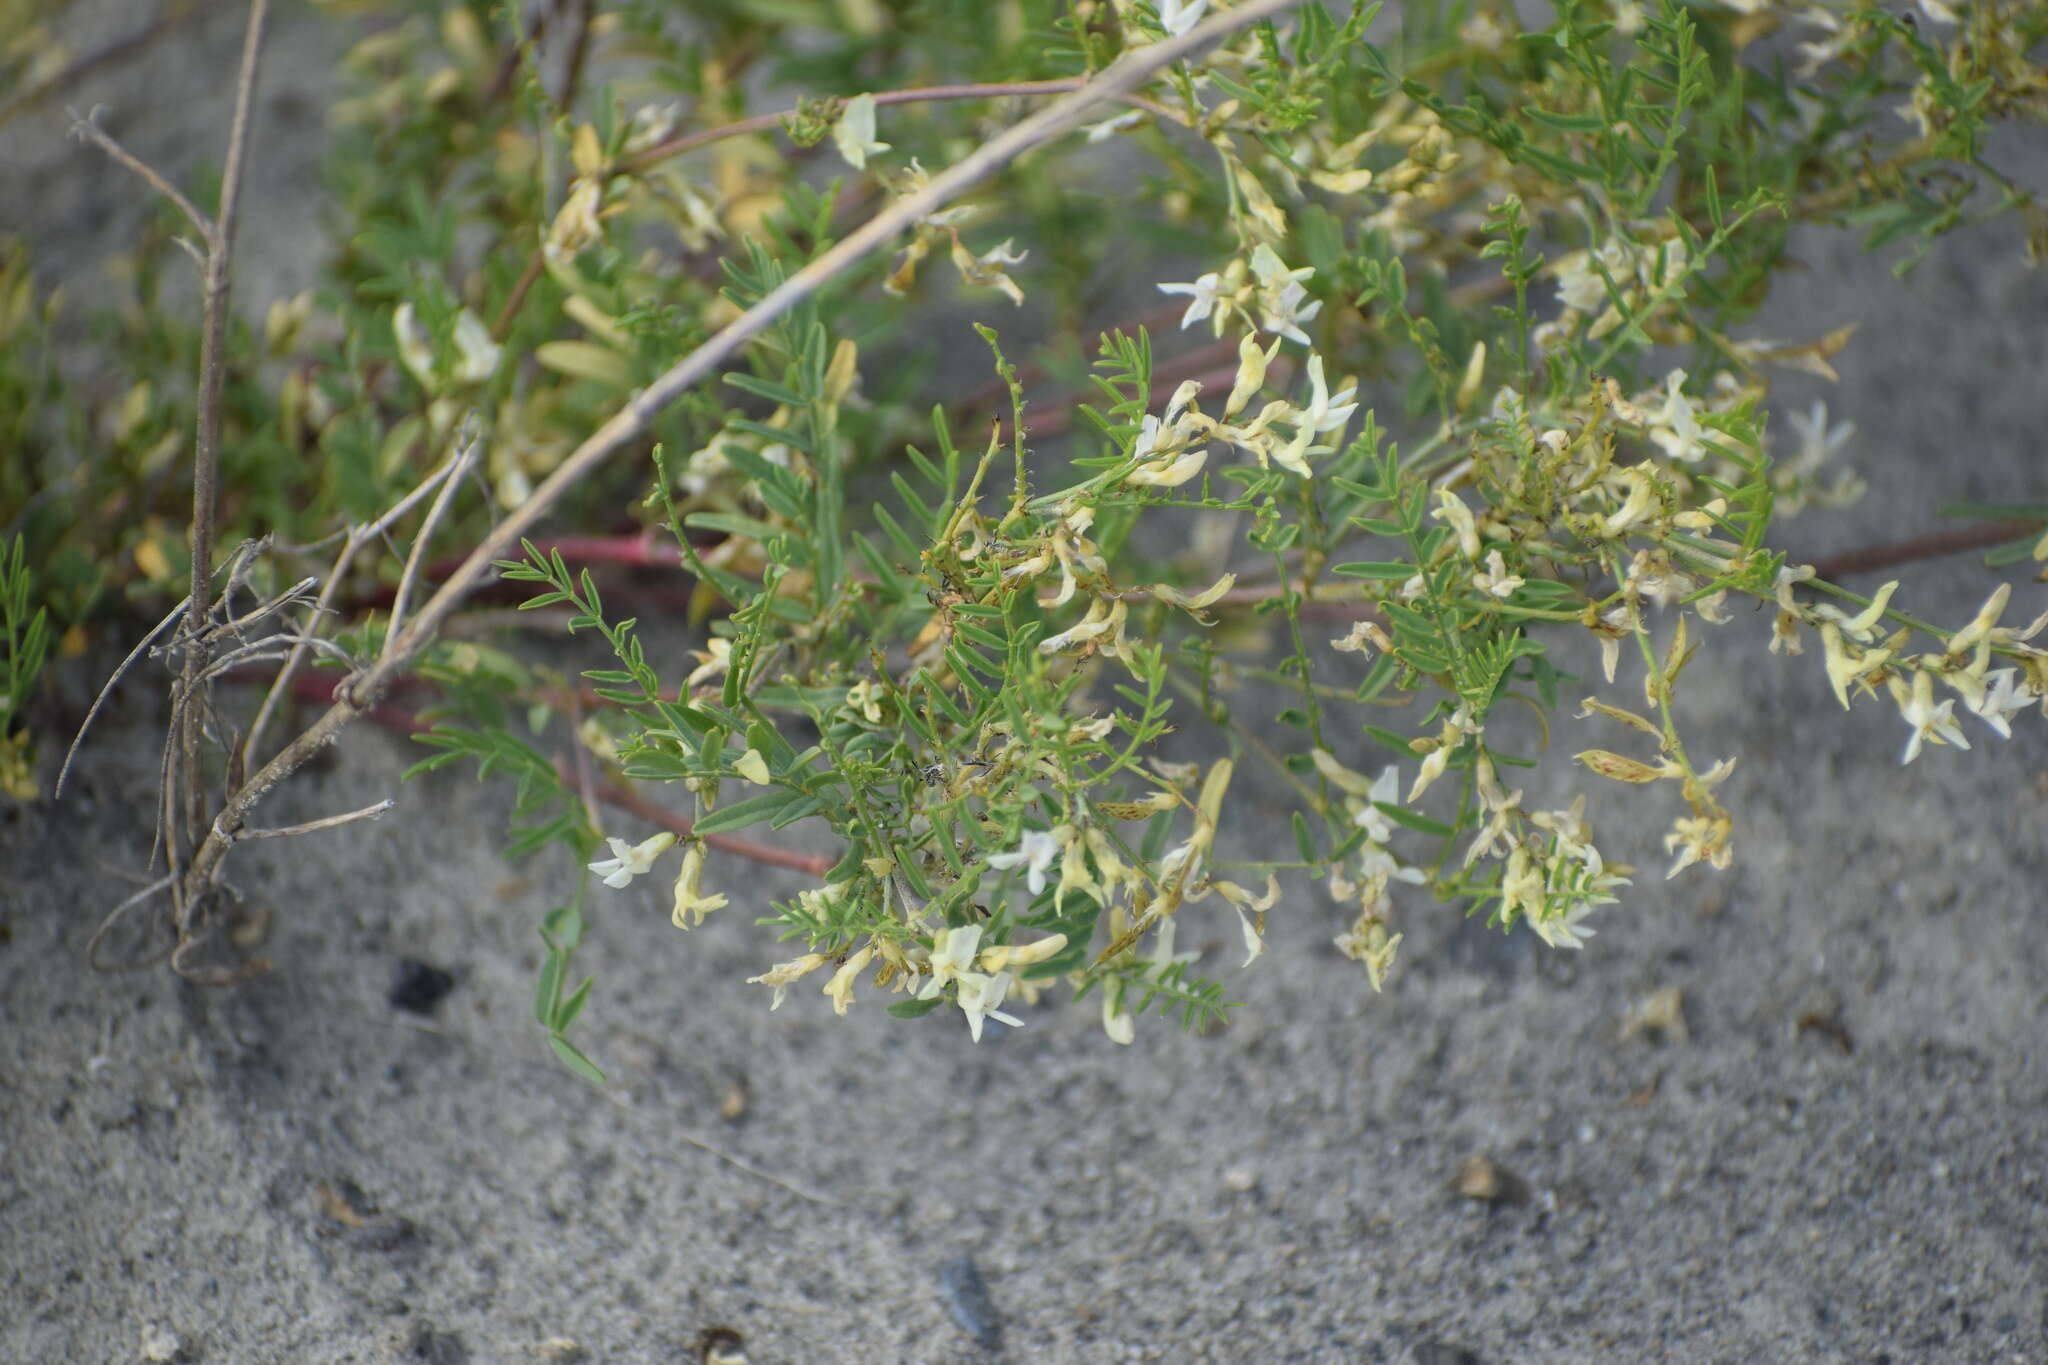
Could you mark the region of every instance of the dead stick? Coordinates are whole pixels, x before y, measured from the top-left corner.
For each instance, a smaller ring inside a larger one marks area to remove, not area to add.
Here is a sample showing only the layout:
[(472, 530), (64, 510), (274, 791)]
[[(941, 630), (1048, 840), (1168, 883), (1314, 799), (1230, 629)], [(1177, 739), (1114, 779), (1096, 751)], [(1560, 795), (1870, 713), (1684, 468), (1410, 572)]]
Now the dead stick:
[[(200, 698), (208, 658), (203, 633), (209, 621), (218, 470), (233, 243), (258, 60), (267, 19), (268, 0), (252, 0), (243, 52), (215, 223), (208, 244), (194, 470), (190, 585), (184, 629), (189, 644), (183, 656), (183, 703), (178, 714), (178, 762), (165, 803), (166, 813), (180, 822), (165, 829), (166, 849), (175, 873), (186, 847), (180, 824), (196, 842), (205, 813), (200, 782), (204, 708)], [(177, 910), (180, 940), (187, 936), (195, 902), (191, 896), (205, 883), (181, 885)]]

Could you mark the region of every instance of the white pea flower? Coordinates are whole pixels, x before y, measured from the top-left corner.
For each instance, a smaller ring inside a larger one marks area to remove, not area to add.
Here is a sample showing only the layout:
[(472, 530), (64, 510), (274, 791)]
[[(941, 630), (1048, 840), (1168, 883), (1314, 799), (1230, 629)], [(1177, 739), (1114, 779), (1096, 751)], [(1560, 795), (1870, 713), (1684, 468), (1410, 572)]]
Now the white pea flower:
[(700, 663), (685, 679), (685, 688), (693, 688), (701, 682), (723, 675), (730, 668), (732, 640), (724, 637), (713, 637), (707, 640), (707, 648), (702, 651), (689, 651)]
[(479, 383), (489, 378), (495, 371), (502, 353), (502, 347), (492, 341), (485, 325), (469, 308), (464, 307), (458, 315), (454, 330), (457, 360), (452, 377), (458, 382)]
[(1212, 885), (1234, 909), (1239, 918), (1247, 955), (1243, 965), (1248, 968), (1265, 950), (1263, 931), (1266, 914), (1279, 901), (1280, 891), (1276, 876), (1269, 873), (1262, 896), (1232, 882), (1218, 881)]
[(1622, 536), (1636, 525), (1646, 520), (1658, 505), (1657, 487), (1652, 480), (1637, 467), (1625, 467), (1611, 471), (1608, 480), (1610, 484), (1622, 484), (1627, 490), (1623, 504), (1604, 521), (1603, 528), (1609, 536)]
[(1060, 853), (1060, 843), (1056, 836), (1047, 831), (1030, 831), (1025, 833), (1018, 849), (1010, 852), (991, 855), (986, 859), (989, 866), (998, 870), (1009, 870), (1024, 864), (1027, 868), (1027, 886), (1033, 896), (1040, 894), (1046, 885), (1046, 872)]
[(1358, 872), (1363, 884), (1385, 887), (1394, 882), (1423, 886), (1428, 880), (1427, 874), (1420, 868), (1404, 866), (1381, 844), (1368, 839), (1359, 852)]
[(1914, 761), (1924, 741), (1930, 739), (1937, 743), (1949, 743), (1966, 750), (1971, 747), (1953, 715), (1953, 698), (1934, 705), (1932, 698), (1932, 674), (1925, 670), (1917, 670), (1909, 695), (1906, 686), (1895, 677), (1888, 680), (1890, 689), (1903, 718), (1912, 730), (1901, 756), (1902, 765)]
[(1970, 710), (2004, 738), (2011, 738), (2010, 726), (2004, 717), (2029, 707), (2036, 698), (2023, 684), (2016, 684), (2017, 670), (2009, 667), (1989, 672), (1984, 680), (1991, 685), (1981, 698), (1969, 703)]
[[(1564, 307), (1583, 313), (1591, 312), (1608, 303), (1607, 283), (1596, 268), (1591, 251), (1580, 249), (1558, 258), (1552, 268), (1557, 284), (1557, 298)], [(1599, 250), (1600, 263), (1607, 267), (1607, 275), (1620, 284), (1632, 270), (1629, 248), (1619, 240), (1610, 238)]]
[(1354, 623), (1347, 635), (1333, 639), (1329, 643), (1335, 649), (1342, 652), (1356, 652), (1367, 656), (1380, 645), (1380, 638), (1384, 632), (1376, 632), (1371, 622), (1361, 620)]
[(1310, 339), (1299, 325), (1315, 318), (1322, 305), (1319, 299), (1302, 306), (1307, 292), (1299, 282), (1289, 281), (1278, 292), (1262, 302), (1263, 329), (1306, 346), (1310, 344)]
[(799, 978), (824, 965), (831, 960), (827, 954), (811, 953), (776, 965), (764, 974), (747, 979), (748, 984), (762, 984), (770, 986), (774, 992), (771, 1004), (771, 1011), (778, 1008), (786, 996), (789, 985)]
[(556, 215), (544, 244), (545, 251), (557, 261), (572, 258), (603, 237), (601, 213), (603, 194), (601, 185), (593, 178), (584, 175), (575, 181), (562, 207)]
[(864, 93), (846, 102), (832, 132), (835, 145), (844, 159), (856, 169), (864, 169), (868, 157), (890, 149), (890, 144), (876, 140), (876, 102), (872, 93)]
[(1013, 1027), (1023, 1027), (1023, 1021), (998, 1009), (1013, 979), (1008, 971), (992, 974), (977, 972), (961, 972), (958, 977), (956, 1002), (966, 1016), (973, 1041), (979, 1043), (985, 1018), (994, 1018)]
[(1458, 494), (1447, 488), (1440, 487), (1436, 489), (1438, 505), (1430, 515), (1447, 523), (1456, 534), (1461, 555), (1469, 561), (1479, 561), (1481, 554), (1481, 543), (1475, 518), (1470, 508)]
[(1670, 458), (1688, 463), (1697, 463), (1707, 453), (1702, 442), (1702, 430), (1694, 406), (1681, 391), (1687, 373), (1683, 370), (1674, 370), (1667, 377), (1667, 397), (1662, 409), (1653, 417), (1649, 436)]
[(947, 982), (957, 980), (972, 969), (982, 931), (980, 924), (946, 929), (936, 935), (929, 956), (930, 973), (917, 994), (919, 999), (930, 999), (940, 994)]
[(1485, 571), (1474, 575), (1474, 585), (1499, 598), (1507, 598), (1524, 585), (1525, 578), (1507, 573), (1501, 552), (1496, 548), (1487, 553)]
[(672, 922), (677, 928), (686, 930), (703, 922), (710, 913), (727, 905), (728, 899), (722, 892), (706, 896), (701, 889), (701, 878), (704, 861), (704, 845), (700, 842), (693, 842), (685, 853), (682, 867), (674, 887)]
[(1306, 292), (1303, 282), (1314, 276), (1313, 266), (1289, 270), (1270, 246), (1262, 244), (1253, 252), (1251, 265), (1260, 282), (1259, 291), (1263, 329), (1306, 346), (1310, 341), (1299, 325), (1314, 318), (1321, 309), (1321, 300), (1304, 303)]
[(772, 784), (773, 778), (764, 758), (757, 749), (749, 748), (746, 752), (734, 765), (736, 771), (749, 782), (757, 786), (767, 786)]
[(1392, 838), (1392, 825), (1374, 803), (1398, 804), (1400, 800), (1398, 765), (1387, 765), (1365, 794), (1366, 800), (1354, 816), (1354, 823), (1365, 829), (1372, 844), (1383, 846)]
[[(1207, 446), (1194, 446), (1174, 456), (1165, 456), (1136, 468), (1124, 477), (1128, 484), (1168, 488), (1177, 487), (1188, 482), (1198, 475), (1205, 466), (1209, 453)], [(1154, 424), (1158, 419), (1148, 416), (1144, 419), (1147, 424)]]
[[(1275, 340), (1270, 350), (1261, 347), (1255, 334), (1248, 334), (1240, 339), (1239, 347), (1240, 363), (1234, 379), (1233, 386), (1224, 407), (1225, 419), (1235, 417), (1263, 385), (1269, 365), (1278, 352), (1281, 343)], [(1340, 398), (1349, 396), (1356, 388), (1345, 392)]]
[(1027, 944), (1013, 944), (999, 945), (979, 952), (977, 966), (993, 975), (1009, 969), (1041, 963), (1055, 956), (1066, 948), (1068, 940), (1064, 933), (1057, 933)]
[(1584, 939), (1595, 935), (1595, 931), (1584, 923), (1592, 908), (1586, 901), (1574, 903), (1564, 914), (1549, 918), (1533, 915), (1529, 917), (1530, 925), (1545, 943), (1555, 948), (1582, 949)]
[(1322, 355), (1311, 352), (1307, 366), (1311, 387), (1311, 400), (1309, 406), (1296, 412), (1297, 435), (1288, 446), (1274, 453), (1275, 462), (1305, 478), (1310, 477), (1312, 472), (1305, 458), (1309, 453), (1330, 449), (1330, 446), (1313, 446), (1309, 443), (1317, 436), (1341, 432), (1358, 406), (1352, 399), (1357, 390), (1354, 384), (1333, 395), (1329, 392)]
[[(1158, 0), (1158, 12), (1161, 25), (1169, 35), (1177, 37), (1186, 33), (1201, 19), (1209, 0), (1192, 0), (1192, 4), (1180, 0)], [(1952, 15), (1948, 22), (1954, 22)]]
[(424, 325), (420, 323), (411, 302), (401, 302), (394, 311), (393, 331), (400, 357), (405, 366), (422, 385), (431, 389), (435, 386), (434, 355), (431, 337)]
[(1014, 251), (1010, 238), (976, 257), (956, 236), (951, 253), (951, 258), (964, 283), (972, 286), (996, 288), (1020, 306), (1024, 299), (1023, 291), (1007, 274), (1003, 267), (1022, 263), (1029, 253)]
[(1129, 1013), (1121, 1009), (1114, 993), (1105, 988), (1101, 993), (1103, 1005), (1103, 1025), (1106, 1036), (1114, 1043), (1127, 1046), (1133, 1042), (1135, 1034), (1134, 1017)]
[(831, 977), (822, 992), (831, 999), (835, 1015), (845, 1016), (853, 1000), (853, 989), (859, 976), (876, 954), (876, 949), (871, 943), (848, 958)]
[(1097, 598), (1082, 621), (1067, 630), (1041, 641), (1038, 646), (1041, 652), (1048, 654), (1058, 653), (1079, 644), (1085, 644), (1107, 634), (1112, 635), (1110, 646), (1104, 651), (1115, 655), (1127, 610), (1127, 604), (1120, 599), (1110, 608), (1105, 609), (1102, 599)]
[(646, 874), (660, 854), (677, 841), (674, 833), (662, 832), (636, 845), (628, 845), (624, 840), (614, 837), (608, 838), (607, 842), (614, 856), (589, 863), (589, 869), (601, 877), (606, 886), (623, 889), (637, 876)]
[(1220, 301), (1222, 278), (1219, 272), (1209, 272), (1190, 283), (1169, 283), (1157, 285), (1158, 290), (1163, 293), (1189, 295), (1193, 300), (1184, 314), (1180, 325), (1183, 329), (1210, 316)]
[(1856, 428), (1853, 422), (1844, 422), (1830, 426), (1825, 400), (1816, 400), (1807, 414), (1789, 413), (1786, 419), (1798, 438), (1798, 450), (1786, 463), (1802, 473), (1814, 470), (1837, 454), (1843, 445), (1854, 436)]

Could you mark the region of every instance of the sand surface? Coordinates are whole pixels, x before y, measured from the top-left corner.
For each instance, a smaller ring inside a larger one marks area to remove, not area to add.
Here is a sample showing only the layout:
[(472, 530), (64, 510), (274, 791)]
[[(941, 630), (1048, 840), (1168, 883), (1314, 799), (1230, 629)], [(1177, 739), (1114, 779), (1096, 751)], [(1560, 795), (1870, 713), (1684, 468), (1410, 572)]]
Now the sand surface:
[[(1617, 788), (1593, 811), (1606, 850), (1647, 870), (1581, 954), (1540, 953), (1422, 902), (1406, 907), (1404, 966), (1381, 996), (1330, 945), (1345, 916), (1312, 887), (1282, 903), (1265, 960), (1236, 976), (1234, 929), (1213, 901), (1188, 931), (1245, 1002), (1230, 1029), (1195, 1039), (1148, 1018), (1130, 1049), (1106, 1042), (1093, 1009), (1040, 1008), (976, 1048), (956, 1022), (890, 1020), (873, 1001), (839, 1021), (812, 989), (772, 1015), (751, 976), (773, 953), (750, 913), (802, 884), (788, 874), (726, 865), (734, 905), (686, 939), (668, 926), (664, 887), (597, 894), (587, 965), (601, 986), (578, 1034), (614, 1079), (601, 1093), (554, 1064), (529, 1014), (538, 917), (569, 889), (560, 858), (513, 867), (498, 855), (509, 793), (453, 774), (400, 786), (415, 745), (364, 726), (264, 809), (273, 824), (398, 797), (384, 823), (237, 855), (235, 882), (272, 919), (273, 972), (246, 988), (206, 992), (154, 971), (99, 977), (81, 960), (87, 936), (148, 853), (159, 711), (142, 686), (126, 691), (64, 804), (0, 812), (0, 1359), (41, 1362), (682, 1362), (728, 1331), (756, 1365), (808, 1362), (1873, 1362), (2048, 1361), (2048, 838), (2048, 729), (2039, 716), (1899, 767), (1904, 728), (1887, 706), (1836, 707), (1817, 662), (1767, 656), (1768, 616), (1743, 611), (1686, 675), (1693, 753), (1742, 758), (1724, 793), (1739, 822), (1735, 868), (1661, 881), (1665, 805)], [(1806, 555), (1935, 529), (1944, 497), (2042, 498), (2048, 279), (2025, 268), (2010, 220), (1953, 238), (1902, 285), (1841, 235), (1817, 234), (1754, 334), (1803, 339), (1860, 320), (1839, 386), (1788, 380), (1782, 412), (1825, 392), (1874, 491), (1859, 507), (1791, 522), (1779, 542)], [(136, 137), (173, 170), (218, 147), (237, 22), (212, 17), (72, 97), (124, 103)], [(10, 126), (9, 199), (37, 175), (37, 248), (79, 270), (117, 241), (135, 187), (71, 144), (58, 111)], [(272, 66), (276, 166), (317, 144), (331, 36), (287, 5)], [(283, 245), (304, 204), (278, 194), (283, 221), (252, 210), (240, 278), (246, 308), (310, 282), (314, 260)], [(1914, 570), (1910, 609), (1941, 622), (1967, 620), (1992, 580), (1967, 556)], [(1279, 792), (1247, 770), (1232, 836), (1239, 850), (1290, 849)], [(387, 1002), (406, 960), (450, 972), (454, 989), (424, 1018)], [(1646, 997), (1677, 988), (1688, 1037), (1626, 1026)], [(1615, 740), (1565, 711), (1562, 751)], [(1500, 1199), (1462, 1197), (1472, 1158), (1489, 1162)], [(2013, 618), (2048, 608), (2048, 588), (2020, 583)], [(58, 678), (67, 706), (96, 679)]]

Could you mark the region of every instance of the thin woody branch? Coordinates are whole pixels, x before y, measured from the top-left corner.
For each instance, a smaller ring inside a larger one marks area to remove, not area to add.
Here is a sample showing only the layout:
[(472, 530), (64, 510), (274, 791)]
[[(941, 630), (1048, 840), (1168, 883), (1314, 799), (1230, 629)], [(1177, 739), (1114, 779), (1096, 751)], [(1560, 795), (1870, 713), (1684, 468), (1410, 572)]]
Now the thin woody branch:
[[(1014, 97), (1042, 97), (1072, 94), (1088, 84), (1083, 77), (1039, 81), (938, 86), (874, 93), (877, 107), (929, 102)], [(724, 125), (672, 138), (627, 157), (619, 169), (638, 174), (676, 156), (738, 136), (774, 130), (802, 113), (794, 108), (751, 116)], [(503, 341), (530, 289), (545, 269), (545, 256), (536, 249), (489, 330), (493, 340)], [(1185, 125), (1186, 119), (1153, 101), (1125, 92), (1119, 98), (1161, 120)]]
[(101, 106), (97, 106), (82, 116), (72, 108), (73, 123), (71, 129), (73, 136), (97, 146), (115, 161), (138, 176), (182, 212), (209, 249), (216, 238), (217, 228), (213, 221), (186, 196), (152, 167), (128, 150), (98, 126), (96, 120)]
[[(192, 542), (186, 631), (196, 630), (209, 616), (226, 357), (233, 245), (257, 69), (268, 15), (268, 0), (252, 0), (238, 77), (216, 225), (210, 236), (204, 291), (204, 308), (194, 461)], [(185, 654), (183, 676), (186, 703), (176, 737), (178, 756), (167, 812), (183, 825), (166, 827), (166, 845), (175, 871), (186, 847), (184, 829), (195, 833), (204, 822), (205, 799), (200, 787), (201, 709), (194, 705), (208, 662), (204, 645), (196, 642)], [(181, 939), (185, 936), (194, 908), (191, 886), (183, 886), (179, 910)]]
[(396, 802), (388, 798), (363, 808), (280, 828), (261, 828), (245, 825), (234, 834), (236, 841), (266, 838), (285, 838), (318, 832), (352, 823), (379, 818), (395, 807)]
[(459, 450), (375, 521), (350, 529), (308, 618), (304, 638), (275, 678), (240, 749), (244, 768), (261, 749), (261, 740), (282, 698), (293, 690), (296, 676), (312, 646), (310, 642), (315, 625), (331, 611), (356, 555), (366, 546), (380, 539), (422, 500), (453, 477), (463, 456)]

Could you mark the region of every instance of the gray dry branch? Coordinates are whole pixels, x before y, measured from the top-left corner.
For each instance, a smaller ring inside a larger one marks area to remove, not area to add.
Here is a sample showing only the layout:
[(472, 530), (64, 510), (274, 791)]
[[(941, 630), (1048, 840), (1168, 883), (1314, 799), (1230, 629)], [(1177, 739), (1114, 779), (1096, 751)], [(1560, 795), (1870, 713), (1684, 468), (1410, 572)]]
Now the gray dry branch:
[[(189, 951), (202, 936), (193, 932), (210, 897), (186, 865), (208, 813), (200, 772), (214, 671), (211, 643), (239, 623), (215, 620), (212, 608), (213, 553), (234, 237), (258, 64), (268, 17), (268, 0), (251, 0), (216, 217), (210, 219), (166, 179), (99, 129), (89, 115), (74, 122), (74, 134), (99, 146), (180, 208), (206, 244), (201, 266), (203, 306), (200, 368), (196, 410), (191, 557), (188, 597), (174, 616), (177, 632), (167, 649), (179, 657), (180, 674), (174, 686), (171, 730), (164, 761), (159, 806), (159, 834), (166, 856), (177, 946), (171, 961), (186, 972)], [(281, 609), (296, 597), (297, 589), (260, 612)], [(219, 974), (201, 970), (195, 980)], [(108, 920), (126, 912), (126, 901)]]

